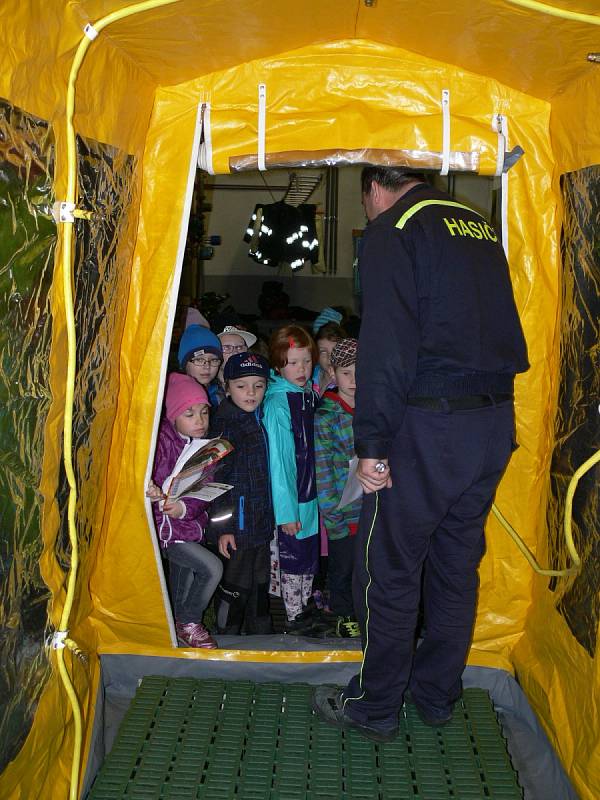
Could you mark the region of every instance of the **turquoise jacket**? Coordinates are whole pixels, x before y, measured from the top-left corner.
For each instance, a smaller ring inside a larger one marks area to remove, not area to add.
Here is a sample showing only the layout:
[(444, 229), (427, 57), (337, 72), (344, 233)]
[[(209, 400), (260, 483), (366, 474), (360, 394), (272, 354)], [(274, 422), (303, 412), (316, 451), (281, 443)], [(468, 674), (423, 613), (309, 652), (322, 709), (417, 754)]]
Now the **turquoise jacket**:
[(317, 397), (308, 384), (305, 388), (296, 386), (272, 371), (263, 406), (263, 422), (269, 441), (271, 486), (276, 523), (280, 525), (300, 520), (302, 526), (296, 538), (301, 539), (316, 535), (319, 529), (314, 450), (314, 414)]

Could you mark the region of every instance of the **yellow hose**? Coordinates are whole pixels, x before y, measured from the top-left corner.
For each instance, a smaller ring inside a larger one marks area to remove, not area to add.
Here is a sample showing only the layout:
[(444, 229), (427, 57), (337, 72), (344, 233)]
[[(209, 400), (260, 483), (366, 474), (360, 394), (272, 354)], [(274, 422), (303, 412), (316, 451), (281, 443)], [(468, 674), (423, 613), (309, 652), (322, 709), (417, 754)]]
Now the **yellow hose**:
[(577, 469), (572, 477), (567, 490), (564, 515), (564, 530), (565, 538), (572, 560), (577, 567), (580, 567), (581, 561), (573, 542), (572, 531), (572, 504), (575, 491), (581, 477), (598, 462), (600, 462), (600, 450), (598, 450)]
[(522, 539), (516, 531), (506, 519), (494, 503), (492, 507), (493, 513), (511, 537), (534, 571), (538, 574), (546, 576), (562, 577), (577, 573), (580, 567), (573, 567), (562, 570), (547, 569), (540, 567), (533, 554), (531, 553)]
[(495, 504), (492, 507), (493, 513), (509, 534), (536, 573), (545, 576), (562, 577), (578, 573), (581, 566), (581, 560), (574, 543), (572, 532), (572, 502), (579, 481), (585, 473), (600, 461), (600, 450), (598, 450), (577, 469), (570, 480), (565, 500), (564, 519), (564, 537), (573, 565), (572, 567), (560, 570), (546, 569), (540, 567), (535, 558), (519, 535), (502, 514)]
[(600, 16), (571, 11), (534, 0), (506, 0), (508, 3), (519, 6), (524, 8), (560, 18), (575, 21), (596, 25), (600, 25)]
[[(62, 224), (62, 254), (63, 290), (67, 336), (67, 372), (65, 390), (63, 441), (65, 471), (69, 487), (68, 510), (68, 531), (71, 548), (71, 561), (68, 576), (65, 602), (62, 610), (58, 634), (55, 638), (58, 670), (72, 708), (74, 724), (74, 739), (69, 796), (70, 800), (77, 800), (82, 746), (82, 716), (78, 699), (64, 660), (64, 645), (78, 655), (82, 654), (76, 643), (67, 637), (69, 620), (73, 605), (79, 562), (79, 557), (75, 518), (77, 491), (72, 459), (72, 434), (76, 357), (76, 339), (72, 284), (73, 256), (73, 227), (71, 222)], [(80, 67), (93, 40), (84, 35), (76, 51), (70, 71), (67, 90), (66, 110), (67, 164), (67, 191), (65, 200), (67, 204), (77, 204), (77, 186), (76, 137), (73, 122), (75, 107), (75, 88)], [(114, 22), (144, 11), (172, 4), (181, 0), (148, 0), (121, 9), (106, 16), (92, 26), (97, 33)], [(75, 211), (75, 216), (89, 218), (88, 214)]]

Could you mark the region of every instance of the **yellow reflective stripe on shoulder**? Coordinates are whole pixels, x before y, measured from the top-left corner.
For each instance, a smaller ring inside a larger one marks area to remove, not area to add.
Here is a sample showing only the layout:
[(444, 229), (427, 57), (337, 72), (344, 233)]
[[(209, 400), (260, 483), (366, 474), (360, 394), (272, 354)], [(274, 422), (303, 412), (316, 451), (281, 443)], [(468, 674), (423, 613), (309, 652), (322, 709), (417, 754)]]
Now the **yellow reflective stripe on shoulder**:
[(473, 209), (463, 204), (457, 202), (431, 199), (422, 201), (409, 208), (401, 217), (396, 224), (395, 227), (402, 230), (406, 223), (417, 213), (423, 208), (428, 206), (437, 205), (447, 206), (465, 209), (485, 219), (484, 217)]

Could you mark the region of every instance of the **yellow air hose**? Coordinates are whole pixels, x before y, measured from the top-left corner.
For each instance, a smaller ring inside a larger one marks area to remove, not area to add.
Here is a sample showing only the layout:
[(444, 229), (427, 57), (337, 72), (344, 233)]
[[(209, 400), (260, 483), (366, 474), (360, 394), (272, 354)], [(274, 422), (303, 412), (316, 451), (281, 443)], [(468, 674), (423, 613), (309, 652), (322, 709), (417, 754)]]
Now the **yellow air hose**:
[(574, 543), (572, 532), (572, 502), (579, 481), (584, 474), (600, 461), (600, 450), (598, 450), (577, 469), (570, 480), (565, 500), (564, 519), (564, 536), (568, 551), (573, 563), (572, 567), (560, 570), (546, 569), (540, 567), (535, 558), (519, 535), (502, 514), (495, 504), (492, 507), (492, 511), (511, 537), (536, 573), (545, 576), (562, 577), (578, 573), (581, 566), (581, 560)]
[(82, 744), (82, 717), (78, 699), (64, 660), (64, 646), (68, 647), (77, 655), (82, 655), (75, 642), (68, 638), (68, 626), (74, 600), (79, 558), (75, 519), (77, 491), (72, 459), (72, 434), (76, 357), (76, 340), (72, 283), (73, 257), (73, 218), (90, 218), (89, 213), (76, 210), (77, 186), (76, 138), (73, 122), (75, 106), (76, 83), (79, 71), (88, 49), (97, 35), (110, 24), (139, 13), (156, 8), (173, 4), (181, 0), (148, 0), (143, 2), (131, 5), (107, 15), (91, 26), (86, 26), (86, 32), (76, 51), (69, 75), (66, 104), (67, 170), (67, 192), (63, 205), (65, 216), (61, 214), (63, 289), (67, 335), (67, 371), (65, 391), (63, 442), (65, 471), (69, 487), (68, 510), (68, 531), (71, 548), (71, 561), (68, 576), (65, 602), (62, 610), (59, 629), (53, 637), (53, 646), (57, 654), (58, 670), (72, 708), (74, 724), (74, 739), (69, 796), (70, 800), (77, 800)]
[(522, 7), (526, 9), (535, 11), (564, 19), (596, 25), (600, 25), (600, 16), (572, 11), (533, 0), (505, 0), (510, 4)]

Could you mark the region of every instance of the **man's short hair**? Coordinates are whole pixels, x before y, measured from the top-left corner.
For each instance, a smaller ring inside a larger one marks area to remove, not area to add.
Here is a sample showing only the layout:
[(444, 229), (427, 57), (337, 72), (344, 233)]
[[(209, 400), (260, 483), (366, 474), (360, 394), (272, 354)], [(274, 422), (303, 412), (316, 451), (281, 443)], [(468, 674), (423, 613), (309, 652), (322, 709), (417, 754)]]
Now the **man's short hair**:
[(422, 173), (417, 172), (405, 167), (364, 166), (361, 175), (361, 185), (362, 193), (369, 195), (373, 181), (376, 181), (379, 185), (388, 190), (394, 192), (398, 191), (406, 184), (415, 180), (423, 181), (424, 177)]

